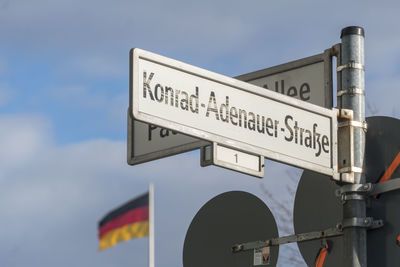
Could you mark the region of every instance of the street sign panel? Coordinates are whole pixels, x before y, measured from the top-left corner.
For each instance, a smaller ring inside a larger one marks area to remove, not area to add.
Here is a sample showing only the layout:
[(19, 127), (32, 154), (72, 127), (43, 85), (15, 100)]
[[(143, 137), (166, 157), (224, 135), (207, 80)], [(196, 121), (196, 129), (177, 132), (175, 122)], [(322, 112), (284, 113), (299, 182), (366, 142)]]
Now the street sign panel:
[(337, 111), (333, 109), (327, 109), (283, 95), (228, 77), (146, 51), (134, 48), (132, 64), (131, 100), (134, 119), (166, 128), (208, 141), (215, 142), (224, 146), (259, 155), (282, 162), (332, 176), (337, 176)]
[(214, 142), (212, 145), (202, 147), (201, 150), (200, 162), (202, 167), (213, 165), (233, 170), (261, 178), (265, 177), (264, 176), (264, 157), (259, 155), (255, 155), (222, 146)]
[(297, 99), (301, 100), (327, 108), (331, 108), (333, 104), (332, 87), (332, 62), (331, 49), (327, 49), (324, 53), (301, 59), (265, 69), (238, 76), (234, 78), (263, 87), (267, 89), (293, 97)]
[[(261, 70), (238, 76), (234, 78), (270, 89), (299, 99), (311, 103), (329, 108), (332, 108), (332, 61), (331, 50), (327, 49), (324, 53)], [(185, 152), (203, 147), (207, 143), (201, 140), (164, 129), (154, 125), (150, 125), (134, 120), (128, 113), (128, 133), (127, 137), (128, 141), (127, 158), (128, 164), (133, 165)]]
[(153, 125), (144, 123), (133, 119), (132, 112), (128, 112), (128, 145), (127, 154), (128, 164), (133, 165), (138, 164), (157, 159), (197, 149), (209, 144), (209, 142), (204, 141), (163, 128)]

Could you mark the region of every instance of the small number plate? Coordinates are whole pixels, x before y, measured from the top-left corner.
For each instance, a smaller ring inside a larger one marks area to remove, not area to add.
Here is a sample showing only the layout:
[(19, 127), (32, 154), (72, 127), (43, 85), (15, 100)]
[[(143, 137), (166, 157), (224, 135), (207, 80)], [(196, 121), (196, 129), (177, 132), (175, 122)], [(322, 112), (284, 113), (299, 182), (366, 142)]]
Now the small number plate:
[(219, 145), (219, 144), (213, 142), (212, 146), (206, 146), (201, 149), (201, 166), (205, 166), (214, 165), (233, 170), (254, 176), (264, 178), (264, 159), (261, 155), (256, 155)]

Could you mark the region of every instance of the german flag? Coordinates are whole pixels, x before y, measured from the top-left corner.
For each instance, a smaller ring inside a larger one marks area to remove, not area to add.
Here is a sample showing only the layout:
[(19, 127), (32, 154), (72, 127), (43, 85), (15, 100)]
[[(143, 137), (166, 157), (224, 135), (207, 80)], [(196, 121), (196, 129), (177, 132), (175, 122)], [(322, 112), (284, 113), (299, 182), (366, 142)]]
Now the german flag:
[(149, 235), (149, 193), (145, 193), (108, 213), (99, 223), (98, 234), (100, 242), (99, 246), (99, 250), (103, 250), (113, 246), (118, 242), (127, 241), (133, 238), (141, 238)]

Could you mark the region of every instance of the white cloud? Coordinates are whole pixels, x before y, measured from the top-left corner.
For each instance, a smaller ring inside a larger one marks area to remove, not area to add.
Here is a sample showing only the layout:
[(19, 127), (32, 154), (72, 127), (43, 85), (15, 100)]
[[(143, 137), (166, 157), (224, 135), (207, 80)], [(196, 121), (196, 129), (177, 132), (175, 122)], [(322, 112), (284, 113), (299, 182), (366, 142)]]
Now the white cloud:
[[(90, 259), (89, 265), (104, 266), (115, 265), (114, 258), (119, 258), (122, 264), (129, 264), (133, 256), (138, 259), (138, 263), (146, 264), (147, 242), (138, 239), (101, 253), (97, 252), (96, 224), (105, 213), (146, 190), (149, 182), (155, 182), (156, 198), (156, 245), (158, 266), (181, 266), (181, 254), (186, 231), (193, 217), (202, 205), (216, 195), (229, 190), (244, 190), (257, 195), (273, 207), (275, 201), (286, 201), (277, 190), (272, 190), (275, 200), (266, 198), (260, 189), (260, 182), (268, 188), (284, 188), (288, 180), (285, 176), (281, 165), (267, 162), (267, 178), (261, 180), (215, 167), (200, 168), (198, 152), (192, 152), (132, 167), (126, 164), (125, 153), (125, 142), (117, 142), (104, 139), (90, 140), (84, 142), (60, 146), (52, 143), (51, 130), (45, 118), (22, 115), (3, 115), (0, 119), (1, 146), (0, 157), (2, 176), (0, 180), (0, 210), (3, 220), (0, 235), (11, 242), (0, 244), (0, 264), (23, 266), (29, 262), (31, 266), (73, 266)], [(129, 250), (129, 257), (123, 255)]]
[(43, 148), (45, 148), (51, 140), (49, 133), (49, 125), (47, 121), (40, 116), (28, 115), (24, 116), (14, 115), (0, 115), (0, 168), (4, 173), (4, 169), (15, 168), (18, 166), (23, 166), (41, 154)]
[(126, 122), (126, 114), (129, 103), (129, 96), (128, 88), (121, 94), (119, 88), (99, 88), (82, 85), (70, 85), (72, 86), (54, 87), (48, 90), (49, 94), (54, 97), (54, 98), (59, 104), (79, 110), (95, 112), (100, 121), (99, 125), (95, 126), (100, 128), (103, 127), (122, 127)]

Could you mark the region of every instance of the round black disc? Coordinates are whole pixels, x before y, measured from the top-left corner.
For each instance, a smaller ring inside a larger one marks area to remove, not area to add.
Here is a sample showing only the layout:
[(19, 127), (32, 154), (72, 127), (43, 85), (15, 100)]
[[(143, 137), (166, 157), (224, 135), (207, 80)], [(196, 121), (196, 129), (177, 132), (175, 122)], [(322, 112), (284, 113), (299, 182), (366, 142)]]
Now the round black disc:
[[(329, 177), (309, 171), (304, 171), (298, 186), (295, 199), (294, 214), (294, 228), (296, 233), (302, 233), (311, 231), (322, 230), (333, 227), (342, 220), (342, 205), (335, 195), (335, 190), (339, 188)], [(384, 220), (385, 225), (381, 228), (374, 230), (369, 230), (367, 236), (367, 244), (368, 266), (376, 267), (389, 266), (398, 266), (400, 262), (400, 247), (397, 243), (397, 238), (400, 234), (400, 214), (399, 210), (400, 200), (400, 190), (382, 194), (378, 199), (370, 198), (366, 216)], [(366, 136), (365, 170), (367, 182), (376, 183), (387, 169), (400, 151), (400, 120), (388, 117), (372, 117), (367, 119), (368, 129)], [(343, 266), (343, 236), (328, 238), (329, 252), (325, 258), (324, 267)], [(297, 243), (304, 259), (309, 266), (315, 266), (315, 261), (321, 246), (321, 240)], [(400, 177), (400, 167), (392, 174), (392, 179)]]
[[(186, 235), (183, 252), (183, 267), (220, 267), (224, 266), (235, 267), (247, 267), (254, 266), (254, 251), (247, 251), (236, 253), (232, 253), (231, 248), (236, 244), (254, 241), (269, 239), (278, 237), (278, 229), (274, 218), (271, 212), (264, 202), (252, 194), (240, 191), (232, 191), (218, 195), (206, 203), (197, 213), (191, 223)], [(269, 266), (276, 266), (279, 251), (279, 247), (270, 247)]]

